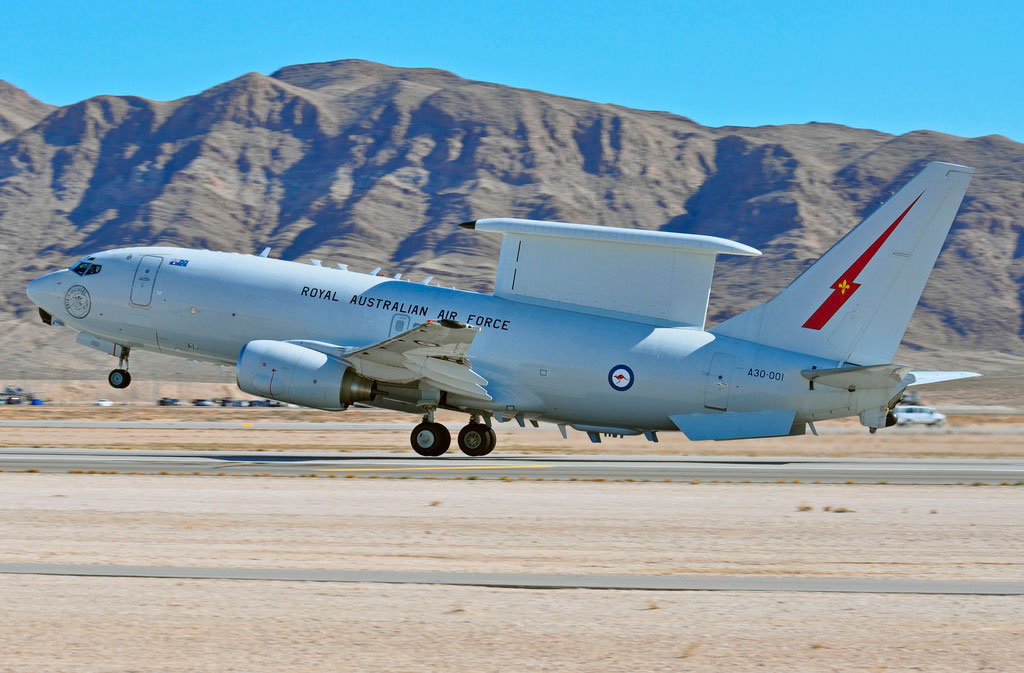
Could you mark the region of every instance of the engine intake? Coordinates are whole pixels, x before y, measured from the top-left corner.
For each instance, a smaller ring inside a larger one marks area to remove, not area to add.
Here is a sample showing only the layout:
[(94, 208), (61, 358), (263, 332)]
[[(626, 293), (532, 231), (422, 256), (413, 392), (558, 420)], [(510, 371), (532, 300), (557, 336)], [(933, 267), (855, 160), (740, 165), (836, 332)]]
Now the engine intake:
[(285, 402), (327, 410), (343, 410), (352, 403), (371, 400), (377, 393), (374, 382), (359, 375), (339, 359), (309, 348), (281, 341), (255, 340), (245, 345), (239, 355), (236, 372), (237, 385), (244, 392)]

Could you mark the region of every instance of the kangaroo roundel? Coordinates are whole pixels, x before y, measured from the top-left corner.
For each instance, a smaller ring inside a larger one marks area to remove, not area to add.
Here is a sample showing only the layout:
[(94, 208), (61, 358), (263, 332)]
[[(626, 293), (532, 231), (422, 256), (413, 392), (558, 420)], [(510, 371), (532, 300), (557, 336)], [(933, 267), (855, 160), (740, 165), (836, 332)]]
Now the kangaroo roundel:
[(612, 368), (609, 373), (608, 378), (609, 384), (615, 389), (621, 391), (626, 391), (633, 385), (634, 379), (633, 371), (627, 366), (623, 364), (619, 364)]

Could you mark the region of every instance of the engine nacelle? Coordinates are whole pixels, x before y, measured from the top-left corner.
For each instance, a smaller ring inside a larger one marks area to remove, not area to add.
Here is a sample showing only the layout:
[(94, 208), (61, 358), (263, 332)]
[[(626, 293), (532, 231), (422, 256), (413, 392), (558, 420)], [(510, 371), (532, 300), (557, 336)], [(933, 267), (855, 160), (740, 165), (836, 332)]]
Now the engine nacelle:
[(254, 340), (245, 345), (239, 355), (236, 378), (238, 387), (244, 392), (285, 402), (327, 410), (340, 410), (355, 402), (372, 400), (376, 392), (373, 382), (357, 374), (339, 359), (312, 349), (281, 341), (267, 340)]

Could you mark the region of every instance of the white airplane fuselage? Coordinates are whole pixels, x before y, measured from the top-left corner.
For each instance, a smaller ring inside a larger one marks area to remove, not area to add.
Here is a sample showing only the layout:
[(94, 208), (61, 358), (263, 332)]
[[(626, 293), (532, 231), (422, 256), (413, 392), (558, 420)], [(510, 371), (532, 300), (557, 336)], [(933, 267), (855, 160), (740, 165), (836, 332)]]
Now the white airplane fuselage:
[[(487, 379), (491, 401), (472, 400), (471, 409), (507, 418), (516, 417), (610, 430), (676, 430), (670, 415), (796, 409), (798, 423), (852, 415), (887, 402), (892, 391), (851, 391), (810, 385), (801, 370), (834, 368), (842, 363), (685, 327), (668, 327), (509, 300), (487, 295), (331, 268), (242, 254), (164, 247), (139, 247), (106, 251), (89, 257), (101, 270), (88, 276), (60, 270), (33, 281), (28, 290), (33, 301), (58, 321), (78, 331), (125, 347), (232, 366), (247, 343), (256, 340), (306, 340), (360, 347), (379, 342), (426, 321), (455, 320), (479, 329), (468, 353), (474, 371)], [(89, 307), (83, 316), (83, 304), (69, 305), (68, 292), (75, 285), (86, 289)], [(633, 373), (627, 388), (611, 380), (620, 365)], [(144, 259), (154, 269), (148, 280), (139, 273)]]

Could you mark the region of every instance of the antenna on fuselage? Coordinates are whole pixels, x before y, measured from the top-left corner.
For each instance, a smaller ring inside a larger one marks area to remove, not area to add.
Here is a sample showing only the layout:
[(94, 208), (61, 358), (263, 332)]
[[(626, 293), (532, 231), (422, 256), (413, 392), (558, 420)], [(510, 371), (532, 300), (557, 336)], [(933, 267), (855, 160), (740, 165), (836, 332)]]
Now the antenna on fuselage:
[(378, 267), (368, 273), (370, 274), (368, 275), (374, 276), (378, 275), (382, 269), (382, 267)]
[(261, 257), (266, 258), (268, 257), (270, 252), (271, 252), (271, 247), (265, 247), (262, 251), (258, 256)]
[(311, 258), (310, 260), (312, 265), (318, 267), (322, 266), (321, 265), (321, 260)]
[(433, 276), (427, 276), (424, 280), (423, 278), (422, 284), (429, 285), (430, 282), (433, 278)]
[(336, 265), (338, 269), (345, 271), (349, 270), (348, 269), (348, 265), (347, 264), (337, 263)]

